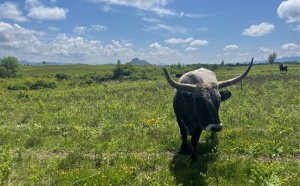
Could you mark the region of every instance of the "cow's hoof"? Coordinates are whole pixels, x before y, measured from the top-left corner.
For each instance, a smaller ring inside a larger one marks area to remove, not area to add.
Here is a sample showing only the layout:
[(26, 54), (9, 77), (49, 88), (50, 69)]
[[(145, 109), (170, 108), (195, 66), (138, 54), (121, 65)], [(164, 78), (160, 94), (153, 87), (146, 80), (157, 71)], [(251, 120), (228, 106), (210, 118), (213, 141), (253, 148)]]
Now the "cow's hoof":
[(187, 142), (182, 142), (180, 152), (179, 150), (179, 154), (183, 155), (187, 155), (190, 154), (189, 147)]
[(182, 148), (179, 152), (180, 155), (189, 155), (191, 153), (187, 150), (182, 150)]
[(197, 162), (197, 156), (194, 152), (191, 156), (191, 163)]

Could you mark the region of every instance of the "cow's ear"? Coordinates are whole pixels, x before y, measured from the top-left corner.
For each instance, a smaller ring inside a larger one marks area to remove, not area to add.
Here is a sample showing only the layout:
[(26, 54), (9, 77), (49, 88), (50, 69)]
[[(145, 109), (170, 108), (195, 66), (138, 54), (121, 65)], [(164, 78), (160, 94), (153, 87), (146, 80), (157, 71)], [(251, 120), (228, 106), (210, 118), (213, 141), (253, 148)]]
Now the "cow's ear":
[(220, 91), (221, 99), (221, 101), (224, 101), (228, 99), (229, 97), (230, 99), (231, 93), (230, 91)]

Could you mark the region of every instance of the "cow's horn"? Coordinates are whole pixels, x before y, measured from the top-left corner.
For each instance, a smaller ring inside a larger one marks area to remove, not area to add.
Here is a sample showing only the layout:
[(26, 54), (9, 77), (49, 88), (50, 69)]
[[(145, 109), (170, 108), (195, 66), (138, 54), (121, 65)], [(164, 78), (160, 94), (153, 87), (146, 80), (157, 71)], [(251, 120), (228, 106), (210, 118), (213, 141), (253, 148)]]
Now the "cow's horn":
[(170, 78), (170, 77), (166, 69), (164, 67), (163, 69), (164, 73), (167, 80), (170, 85), (174, 88), (180, 90), (182, 90), (190, 92), (195, 92), (196, 88), (196, 85), (188, 84), (187, 84), (176, 82)]
[(219, 89), (229, 86), (230, 86), (240, 81), (241, 80), (247, 75), (251, 68), (253, 64), (253, 57), (251, 61), (251, 62), (246, 71), (242, 74), (234, 78), (227, 80), (223, 81), (219, 81), (217, 84)]

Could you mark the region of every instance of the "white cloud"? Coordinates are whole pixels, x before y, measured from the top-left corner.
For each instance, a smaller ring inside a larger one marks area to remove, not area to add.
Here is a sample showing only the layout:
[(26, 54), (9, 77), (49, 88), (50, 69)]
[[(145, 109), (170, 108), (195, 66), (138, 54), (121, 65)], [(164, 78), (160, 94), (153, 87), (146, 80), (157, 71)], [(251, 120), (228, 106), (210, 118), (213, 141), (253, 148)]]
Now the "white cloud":
[(210, 43), (206, 40), (193, 40), (190, 44), (190, 46), (200, 45), (203, 46), (207, 45)]
[(245, 29), (243, 33), (241, 34), (244, 35), (253, 37), (257, 37), (262, 36), (268, 34), (274, 30), (275, 26), (273, 24), (262, 22), (264, 23), (262, 23), (258, 25), (254, 25), (250, 26), (250, 28)]
[(31, 8), (27, 16), (35, 19), (44, 20), (61, 20), (66, 18), (66, 15), (68, 11), (68, 9), (65, 9), (56, 7), (50, 8), (51, 7), (38, 6), (40, 7), (35, 7)]
[(237, 53), (238, 56), (249, 56), (251, 54), (249, 53)]
[(17, 24), (13, 24), (13, 25), (7, 23), (1, 22), (0, 23), (0, 46), (6, 47), (10, 48), (21, 49), (25, 51), (31, 47), (34, 46), (41, 44), (38, 38), (40, 36), (45, 35), (45, 33), (32, 30), (29, 30), (21, 27)]
[(291, 51), (294, 50), (300, 50), (300, 46), (294, 43), (287, 43), (289, 44), (285, 44), (281, 46), (282, 49)]
[(101, 25), (97, 24), (95, 25), (91, 25), (91, 29), (97, 31), (104, 31), (108, 30), (106, 26), (105, 25)]
[(287, 24), (288, 23), (300, 21), (300, 1), (298, 0), (287, 0), (282, 2), (277, 9), (277, 13), (280, 18), (282, 19), (286, 19)]
[(162, 22), (158, 19), (154, 18), (146, 18), (144, 17), (141, 19), (147, 22), (153, 23), (157, 23)]
[(186, 51), (194, 51), (199, 49), (194, 47), (193, 47), (189, 47), (184, 50)]
[(59, 31), (61, 29), (59, 27), (49, 26), (48, 29), (52, 31)]
[(174, 34), (183, 34), (187, 33), (187, 29), (179, 26), (172, 26), (159, 23), (160, 24), (157, 24), (153, 26), (149, 26), (144, 29), (146, 31), (150, 31), (165, 30)]
[[(209, 44), (210, 43), (206, 40), (198, 40), (191, 37), (185, 39), (179, 38), (170, 38), (165, 40), (166, 43), (173, 44), (182, 44), (189, 43), (190, 46), (198, 46), (196, 45), (204, 46)], [(184, 49), (186, 50), (184, 51), (194, 51), (199, 49), (196, 47), (188, 47)]]
[(156, 42), (154, 43), (149, 45), (149, 47), (153, 49), (157, 49), (161, 48), (161, 45)]
[(27, 16), (35, 19), (44, 20), (61, 20), (66, 19), (66, 14), (67, 14), (69, 10), (67, 9), (56, 7), (46, 7), (38, 0), (26, 0), (26, 8), (29, 12)]
[(19, 10), (17, 4), (16, 4), (12, 2), (5, 2), (2, 4), (0, 4), (0, 19), (9, 19), (20, 22), (28, 21), (28, 19), (24, 16), (23, 15), (22, 11)]
[(125, 42), (124, 47), (130, 48), (134, 46), (132, 43), (126, 43)]
[(79, 35), (82, 35), (86, 33), (87, 27), (80, 26), (76, 26), (73, 30), (73, 32)]
[(161, 62), (168, 63), (168, 64), (181, 62), (185, 59), (183, 54), (182, 54), (176, 50), (171, 49), (167, 47), (165, 47), (156, 42), (149, 45), (149, 46), (152, 50), (152, 51), (144, 53), (140, 53), (141, 57), (142, 58), (150, 62), (155, 63)]
[(282, 56), (300, 56), (300, 45), (298, 45), (294, 43), (288, 43), (281, 46), (282, 50), (283, 48), (283, 52)]
[(146, 0), (148, 1), (142, 0), (89, 0), (90, 2), (97, 3), (106, 3), (106, 6), (114, 5), (123, 6), (128, 6), (133, 7), (144, 10), (148, 11), (152, 11), (160, 15), (176, 15), (176, 14), (173, 10), (164, 8), (164, 6), (168, 4), (171, 1), (169, 0)]
[(173, 44), (179, 44), (188, 43), (194, 40), (194, 38), (190, 37), (186, 39), (178, 38), (170, 38), (165, 40), (166, 43)]
[(100, 25), (96, 24), (98, 25), (91, 25), (90, 27), (80, 26), (76, 26), (73, 30), (73, 32), (79, 35), (83, 35), (90, 31), (104, 31), (108, 30), (106, 26), (104, 25)]
[(25, 3), (26, 5), (24, 6), (28, 9), (32, 8), (33, 7), (43, 6), (42, 5), (42, 3), (38, 0), (26, 0)]
[(267, 53), (271, 53), (273, 51), (271, 49), (265, 48), (263, 47), (261, 47), (259, 48), (260, 52)]
[(228, 45), (226, 46), (225, 46), (223, 50), (232, 50), (240, 48), (236, 45)]
[(119, 59), (122, 61), (129, 61), (136, 56), (137, 56), (135, 52), (121, 44), (121, 42), (117, 40), (112, 40), (110, 44), (103, 45), (101, 41), (95, 40), (90, 41), (85, 39), (81, 37), (68, 37), (64, 34), (60, 34), (53, 42), (47, 44), (47, 52), (43, 54), (45, 56), (55, 61), (62, 60), (70, 62), (86, 63), (109, 62), (113, 62)]

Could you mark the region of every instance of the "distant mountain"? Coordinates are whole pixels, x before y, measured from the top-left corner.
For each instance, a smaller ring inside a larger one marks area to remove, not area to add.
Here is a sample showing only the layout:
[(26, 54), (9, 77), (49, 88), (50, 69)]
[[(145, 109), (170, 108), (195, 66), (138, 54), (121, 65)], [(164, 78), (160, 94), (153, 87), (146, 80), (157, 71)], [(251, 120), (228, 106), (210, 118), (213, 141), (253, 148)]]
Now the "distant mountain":
[(42, 63), (44, 62), (29, 62), (25, 60), (20, 60), (22, 61), (19, 61), (22, 66), (27, 66), (27, 65), (31, 66), (35, 66), (50, 65), (72, 65), (72, 63), (60, 62), (45, 62), (45, 64)]
[(296, 56), (294, 57), (285, 57), (276, 59), (275, 62), (295, 62), (293, 61), (297, 62), (300, 62), (300, 56)]
[(141, 60), (137, 58), (135, 58), (131, 60), (130, 63), (134, 65), (138, 65), (149, 66), (153, 64), (151, 64), (145, 60)]
[[(300, 62), (300, 56), (297, 56), (293, 57), (289, 57), (277, 58), (275, 59), (275, 63), (291, 62)], [(261, 61), (257, 61), (254, 63), (269, 63), (269, 62), (268, 60), (265, 60)]]

